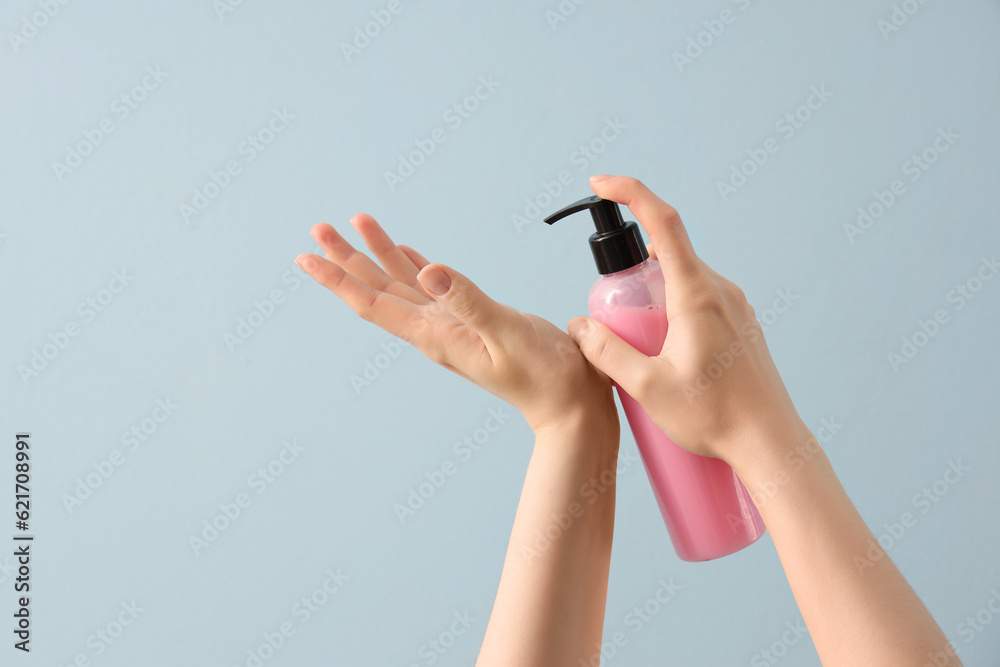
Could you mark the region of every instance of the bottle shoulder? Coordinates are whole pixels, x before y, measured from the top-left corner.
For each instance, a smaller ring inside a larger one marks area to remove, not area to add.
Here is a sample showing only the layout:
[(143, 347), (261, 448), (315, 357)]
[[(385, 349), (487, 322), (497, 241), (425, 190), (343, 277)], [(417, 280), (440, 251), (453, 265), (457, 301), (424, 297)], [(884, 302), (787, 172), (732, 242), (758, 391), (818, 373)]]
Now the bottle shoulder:
[(602, 276), (595, 281), (591, 288), (588, 301), (592, 313), (609, 310), (609, 308), (657, 306), (664, 303), (664, 285), (659, 263), (654, 260), (647, 260), (641, 264), (619, 272)]

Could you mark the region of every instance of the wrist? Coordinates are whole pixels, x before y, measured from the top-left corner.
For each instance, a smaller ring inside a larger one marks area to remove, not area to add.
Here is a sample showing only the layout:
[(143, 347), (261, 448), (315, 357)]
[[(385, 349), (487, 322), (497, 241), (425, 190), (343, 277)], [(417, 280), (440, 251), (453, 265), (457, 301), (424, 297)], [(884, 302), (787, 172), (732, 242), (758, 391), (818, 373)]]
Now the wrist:
[(606, 400), (573, 402), (557, 412), (544, 415), (533, 419), (525, 415), (534, 434), (536, 447), (557, 448), (572, 450), (580, 450), (597, 455), (609, 452), (616, 456), (620, 437), (620, 427), (617, 410), (612, 397), (608, 396)]
[(537, 437), (547, 438), (551, 435), (570, 433), (588, 433), (613, 439), (617, 445), (619, 432), (618, 412), (613, 399), (609, 401), (581, 401), (570, 404), (557, 411), (537, 416), (525, 414), (528, 424)]
[(727, 461), (748, 488), (771, 489), (786, 485), (791, 477), (816, 460), (826, 457), (819, 442), (797, 414), (778, 420), (763, 422), (748, 430), (743, 441), (733, 449), (737, 454)]

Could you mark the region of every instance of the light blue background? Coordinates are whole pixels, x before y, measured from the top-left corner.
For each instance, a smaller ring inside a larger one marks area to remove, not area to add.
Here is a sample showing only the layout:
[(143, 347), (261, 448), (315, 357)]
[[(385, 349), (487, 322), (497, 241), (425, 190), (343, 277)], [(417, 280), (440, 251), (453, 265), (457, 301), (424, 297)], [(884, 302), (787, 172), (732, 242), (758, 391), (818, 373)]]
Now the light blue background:
[[(634, 174), (680, 210), (705, 261), (742, 286), (761, 316), (784, 289), (797, 300), (766, 326), (771, 351), (807, 424), (833, 418), (844, 426), (825, 447), (848, 491), (877, 536), (909, 510), (918, 520), (888, 551), (970, 665), (1000, 666), (1000, 617), (970, 638), (959, 624), (985, 607), (1000, 584), (997, 381), (1000, 280), (991, 281), (959, 311), (947, 295), (999, 251), (1000, 5), (991, 1), (928, 2), (886, 40), (877, 24), (892, 17), (893, 2), (586, 2), (553, 28), (546, 16), (558, 3), (401, 2), (402, 11), (350, 62), (340, 48), (387, 3), (245, 2), (220, 18), (210, 0), (151, 3), (70, 2), (17, 49), (9, 39), (40, 6), (21, 0), (2, 4), (0, 59), (0, 309), (4, 316), (0, 393), (0, 487), (11, 488), (13, 435), (27, 428), (33, 442), (33, 653), (26, 657), (11, 649), (12, 559), (0, 560), (1, 664), (64, 665), (84, 654), (94, 665), (247, 665), (247, 653), (287, 620), (296, 631), (264, 665), (430, 665), (428, 645), (465, 612), (475, 621), (434, 664), (471, 665), (486, 626), (531, 445), (531, 432), (516, 414), (467, 462), (455, 455), (452, 444), (476, 432), (500, 401), (406, 349), (359, 392), (350, 381), (394, 341), (317, 285), (294, 278), (293, 257), (316, 249), (307, 232), (319, 220), (347, 230), (352, 213), (371, 212), (401, 242), (471, 275), (491, 296), (562, 325), (584, 310), (593, 272), (586, 218), (552, 227), (511, 222), (564, 169), (573, 181), (542, 213), (589, 194), (590, 173)], [(703, 565), (676, 559), (640, 465), (621, 470), (605, 637), (622, 630), (628, 640), (607, 665), (754, 665), (800, 618), (769, 537), (737, 555)], [(888, 212), (852, 244), (843, 228), (897, 178), (907, 187)], [(178, 210), (232, 158), (243, 170), (189, 225)], [(195, 555), (188, 539), (244, 491), (253, 502), (212, 544)], [(404, 183), (390, 191), (384, 175), (438, 127), (448, 138)], [(449, 459), (459, 471), (403, 524), (393, 508)], [(716, 186), (770, 136), (781, 148), (725, 202)], [(894, 370), (887, 359), (941, 307), (951, 318), (912, 360)], [(916, 183), (903, 173), (903, 163), (932, 144), (940, 126), (961, 136)], [(679, 70), (673, 56), (726, 8), (736, 17), (691, 64)], [(115, 128), (77, 168), (59, 178), (52, 167), (106, 117)], [(240, 142), (266, 125), (275, 107), (295, 117), (251, 163), (239, 151)], [(23, 380), (18, 369), (70, 322), (81, 330), (38, 375)], [(292, 440), (306, 448), (259, 496), (247, 479)], [(83, 503), (68, 511), (63, 499), (116, 449), (125, 460)], [(285, 300), (251, 337), (231, 351), (225, 339), (275, 289)], [(119, 439), (168, 397), (180, 407), (134, 452)], [(774, 123), (806, 102), (814, 85), (834, 94), (790, 139)], [(292, 607), (323, 584), (328, 569), (350, 577), (305, 624)], [(77, 309), (124, 268), (134, 280), (91, 322)], [(638, 633), (626, 615), (654, 595), (663, 578), (682, 588)], [(957, 461), (971, 469), (925, 514), (912, 501)], [(457, 129), (442, 114), (475, 90), (481, 76), (501, 84)], [(91, 637), (134, 600), (144, 611), (100, 656)], [(140, 83), (148, 66), (168, 75), (124, 120), (111, 103)], [(599, 136), (608, 118), (627, 126), (595, 161), (579, 165), (573, 154)], [(811, 641), (779, 646), (781, 665), (818, 665)], [(14, 532), (10, 491), (3, 493), (1, 536)], [(634, 456), (635, 445), (626, 428), (621, 450)]]

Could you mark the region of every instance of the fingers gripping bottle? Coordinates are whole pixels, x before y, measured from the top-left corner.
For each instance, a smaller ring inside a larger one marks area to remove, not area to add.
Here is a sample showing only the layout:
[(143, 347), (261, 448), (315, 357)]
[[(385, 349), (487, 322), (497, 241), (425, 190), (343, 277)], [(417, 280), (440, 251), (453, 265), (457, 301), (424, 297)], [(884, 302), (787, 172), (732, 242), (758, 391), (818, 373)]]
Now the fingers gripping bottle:
[[(677, 555), (684, 561), (705, 561), (733, 553), (756, 541), (765, 531), (764, 524), (746, 489), (730, 466), (720, 459), (695, 455), (671, 441), (638, 403), (615, 383), (615, 387), (636, 441), (639, 452)], [(664, 280), (658, 261), (649, 259), (638, 224), (624, 221), (617, 203), (592, 196), (576, 202), (544, 219), (551, 224), (573, 213), (589, 211), (597, 230), (589, 239), (600, 276), (591, 289), (588, 301), (590, 315), (647, 356), (657, 356), (661, 351), (668, 328), (664, 295)]]

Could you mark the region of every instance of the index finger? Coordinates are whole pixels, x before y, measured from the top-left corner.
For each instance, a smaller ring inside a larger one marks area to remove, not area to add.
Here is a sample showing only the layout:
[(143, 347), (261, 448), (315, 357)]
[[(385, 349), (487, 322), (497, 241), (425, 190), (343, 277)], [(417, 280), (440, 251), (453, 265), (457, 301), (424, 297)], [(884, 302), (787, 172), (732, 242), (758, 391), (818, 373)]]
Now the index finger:
[(656, 259), (660, 262), (664, 278), (670, 283), (668, 293), (680, 294), (700, 275), (699, 262), (682, 221), (676, 210), (653, 193), (638, 179), (621, 176), (596, 176), (591, 179), (592, 190), (600, 197), (626, 205), (650, 236)]

